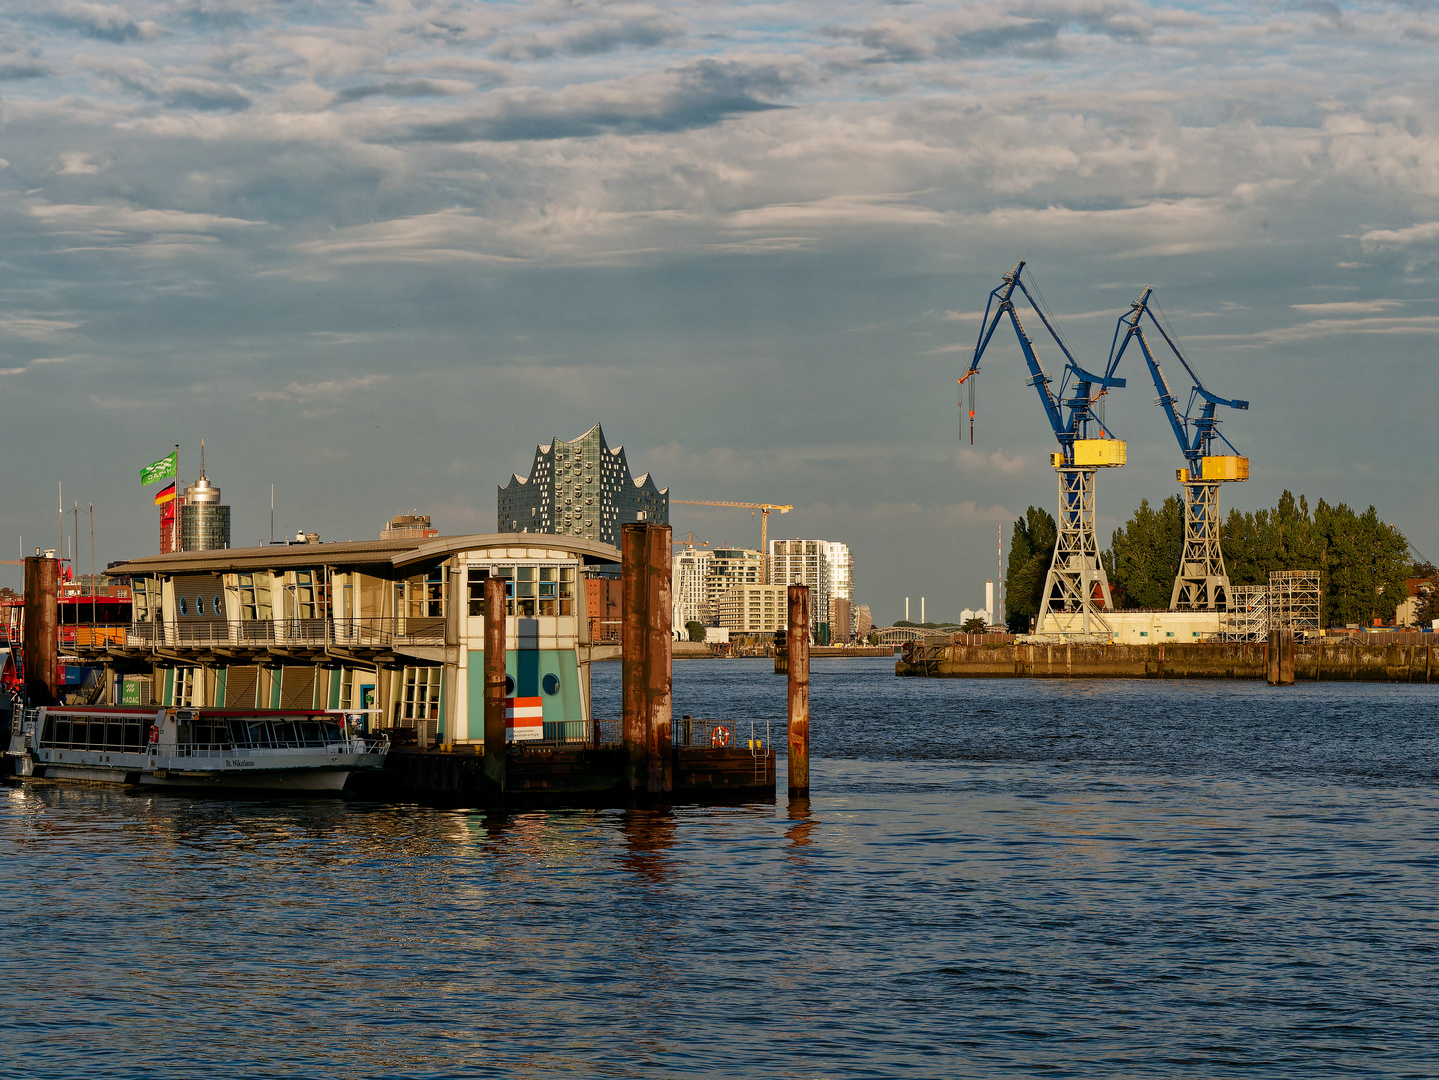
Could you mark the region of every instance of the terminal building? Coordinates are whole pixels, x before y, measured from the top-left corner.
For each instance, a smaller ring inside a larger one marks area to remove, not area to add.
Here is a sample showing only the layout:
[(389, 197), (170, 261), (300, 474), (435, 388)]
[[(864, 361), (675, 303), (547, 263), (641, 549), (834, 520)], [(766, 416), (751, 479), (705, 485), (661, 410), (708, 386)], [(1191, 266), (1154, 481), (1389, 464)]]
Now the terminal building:
[(484, 585), (491, 574), (507, 580), (507, 696), (540, 702), (547, 732), (579, 735), (590, 716), (588, 667), (592, 653), (586, 577), (593, 573), (618, 576), (618, 550), (579, 537), (488, 535), (420, 536), (340, 543), (289, 543), (246, 548), (162, 553), (111, 566), (107, 573), (131, 582), (131, 618), (104, 638), (74, 644), (83, 661), (103, 668), (103, 699), (111, 704), (241, 708), (331, 708), (366, 712), (372, 727), (413, 731), (418, 742), (483, 742)]
[(623, 447), (608, 448), (599, 423), (571, 442), (554, 438), (549, 444), (537, 446), (528, 478), (515, 474), (509, 483), (498, 489), (498, 531), (505, 533), (540, 533), (579, 537), (618, 547), (621, 525), (630, 522), (670, 523), (668, 489), (658, 489), (648, 473), (637, 478), (631, 477)]

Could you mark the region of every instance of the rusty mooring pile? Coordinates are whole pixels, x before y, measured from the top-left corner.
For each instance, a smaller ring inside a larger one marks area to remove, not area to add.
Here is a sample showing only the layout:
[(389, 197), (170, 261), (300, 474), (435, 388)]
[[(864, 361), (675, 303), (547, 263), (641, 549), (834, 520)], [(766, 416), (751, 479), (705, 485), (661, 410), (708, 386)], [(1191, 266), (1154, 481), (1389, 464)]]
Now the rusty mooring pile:
[[(622, 602), (621, 637), (622, 690), (621, 745), (567, 745), (535, 749), (506, 743), (505, 619), (486, 619), (484, 674), (484, 754), (436, 750), (391, 752), (381, 794), (458, 800), (478, 799), (490, 804), (637, 801), (773, 798), (775, 787), (775, 748), (758, 739), (695, 746), (690, 738), (673, 741), (671, 529), (667, 526), (639, 522), (621, 527)], [(809, 794), (809, 588), (795, 584), (789, 588), (788, 743), (788, 792), (799, 797)], [(505, 610), (504, 578), (486, 578), (485, 612)], [(681, 734), (691, 733), (702, 723), (686, 717)]]

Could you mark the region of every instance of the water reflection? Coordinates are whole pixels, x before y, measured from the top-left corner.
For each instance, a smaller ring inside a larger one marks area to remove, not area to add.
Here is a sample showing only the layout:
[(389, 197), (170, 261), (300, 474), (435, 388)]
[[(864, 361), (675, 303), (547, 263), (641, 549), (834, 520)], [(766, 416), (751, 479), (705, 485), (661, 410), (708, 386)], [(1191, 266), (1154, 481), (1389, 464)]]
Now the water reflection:
[[(1402, 688), (1323, 687), (1330, 697), (1231, 696), (1221, 725), (1206, 711), (1220, 696), (1196, 686), (1086, 688), (1094, 715), (1076, 722), (1071, 688), (916, 682), (886, 678), (866, 688), (845, 668), (851, 691), (816, 729), (857, 748), (848, 759), (816, 757), (814, 795), (771, 806), (496, 813), (344, 801), (212, 800), (26, 785), (0, 795), (1, 899), (22, 944), (0, 953), (0, 1032), (23, 1050), (26, 1077), (326, 1076), (415, 1080), (478, 1075), (535, 1077), (1080, 1075), (1098, 1077), (1427, 1075), (1439, 1010), (1433, 991), (1438, 800), (1431, 699)], [(775, 695), (766, 677), (730, 687), (733, 694)], [(681, 678), (717, 680), (709, 664), (684, 666)], [(1371, 712), (1389, 726), (1354, 735)], [(727, 698), (715, 714), (742, 714)]]
[(676, 824), (673, 811), (668, 808), (632, 808), (623, 812), (620, 821), (620, 829), (626, 843), (626, 853), (622, 863), (641, 878), (656, 884), (668, 884), (672, 879), (673, 869), (669, 853), (676, 840)]
[(787, 817), (791, 823), (785, 831), (785, 836), (789, 843), (787, 858), (795, 858), (803, 853), (802, 849), (806, 848), (815, 843), (813, 833), (817, 823), (812, 815), (810, 797), (794, 796), (789, 799)]

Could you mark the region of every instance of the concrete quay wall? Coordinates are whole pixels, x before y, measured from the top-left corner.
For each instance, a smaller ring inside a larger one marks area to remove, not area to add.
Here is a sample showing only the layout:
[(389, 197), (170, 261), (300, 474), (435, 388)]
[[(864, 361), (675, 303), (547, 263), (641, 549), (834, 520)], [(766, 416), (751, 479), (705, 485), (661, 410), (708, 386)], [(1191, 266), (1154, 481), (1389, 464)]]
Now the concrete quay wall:
[[(1265, 679), (1268, 646), (1263, 643), (1204, 642), (1185, 644), (1128, 645), (1062, 644), (1022, 644), (979, 646), (948, 644), (906, 650), (910, 658), (896, 661), (896, 675), (950, 678), (1192, 678)], [(1439, 683), (1439, 645), (1372, 644), (1351, 639), (1328, 639), (1295, 643), (1295, 681), (1370, 681)]]

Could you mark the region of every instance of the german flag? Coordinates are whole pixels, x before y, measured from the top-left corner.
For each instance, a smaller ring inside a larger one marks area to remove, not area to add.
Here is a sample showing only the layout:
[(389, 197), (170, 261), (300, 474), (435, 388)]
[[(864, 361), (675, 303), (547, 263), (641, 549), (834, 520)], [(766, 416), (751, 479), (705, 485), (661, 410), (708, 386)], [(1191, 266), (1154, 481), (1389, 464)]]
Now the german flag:
[(154, 497), (154, 505), (161, 506), (170, 503), (176, 498), (176, 483), (172, 482), (171, 484), (164, 488), (157, 491)]

